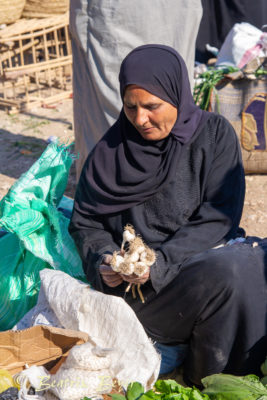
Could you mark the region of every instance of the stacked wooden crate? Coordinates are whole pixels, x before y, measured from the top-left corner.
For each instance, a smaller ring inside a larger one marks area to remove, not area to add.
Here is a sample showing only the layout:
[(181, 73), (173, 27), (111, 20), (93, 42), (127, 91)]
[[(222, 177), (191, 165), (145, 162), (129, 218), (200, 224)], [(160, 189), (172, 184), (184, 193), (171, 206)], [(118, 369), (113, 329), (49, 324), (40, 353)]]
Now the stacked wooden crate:
[(48, 104), (70, 96), (72, 92), (71, 82), (72, 64), (71, 44), (70, 40), (68, 27), (69, 21), (69, 15), (66, 13), (61, 15), (45, 18), (21, 19), (14, 23), (0, 30), (0, 105), (14, 112), (24, 111), (43, 104)]

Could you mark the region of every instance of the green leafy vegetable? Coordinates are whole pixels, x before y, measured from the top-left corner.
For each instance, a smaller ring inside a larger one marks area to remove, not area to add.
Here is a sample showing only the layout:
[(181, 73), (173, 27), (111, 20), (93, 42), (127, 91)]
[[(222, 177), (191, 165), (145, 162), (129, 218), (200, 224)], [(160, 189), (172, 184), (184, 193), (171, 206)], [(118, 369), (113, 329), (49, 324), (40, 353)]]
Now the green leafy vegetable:
[(169, 394), (170, 393), (180, 393), (183, 387), (180, 385), (174, 380), (158, 380), (155, 384), (155, 388), (158, 392), (163, 393)]
[(161, 394), (158, 394), (153, 391), (154, 390), (149, 390), (140, 397), (139, 400), (161, 400), (162, 396)]
[(113, 400), (125, 400), (126, 398), (126, 397), (120, 394), (119, 394), (113, 393), (115, 394), (111, 394), (109, 395), (112, 399)]
[(127, 400), (136, 400), (140, 398), (140, 397), (144, 392), (144, 388), (141, 383), (137, 382), (133, 382), (135, 383), (131, 383), (128, 385), (126, 394)]
[(211, 399), (222, 400), (267, 400), (267, 388), (260, 382), (259, 378), (255, 375), (249, 375), (241, 377), (225, 374), (216, 374), (209, 376), (202, 379), (202, 383), (205, 388), (203, 392), (207, 394)]
[(185, 387), (179, 384), (174, 380), (158, 380), (155, 384), (155, 390), (157, 393), (161, 393), (161, 400), (179, 400), (177, 399), (186, 400), (198, 400), (209, 399), (208, 395), (204, 394), (202, 394), (199, 390), (195, 388)]
[(129, 384), (127, 391), (125, 396), (116, 394), (110, 394), (109, 396), (114, 400), (209, 400), (209, 396), (206, 394), (202, 394), (197, 388), (184, 387), (176, 382), (175, 380), (158, 380), (155, 384), (154, 389), (145, 392), (143, 387), (140, 383), (136, 382)]

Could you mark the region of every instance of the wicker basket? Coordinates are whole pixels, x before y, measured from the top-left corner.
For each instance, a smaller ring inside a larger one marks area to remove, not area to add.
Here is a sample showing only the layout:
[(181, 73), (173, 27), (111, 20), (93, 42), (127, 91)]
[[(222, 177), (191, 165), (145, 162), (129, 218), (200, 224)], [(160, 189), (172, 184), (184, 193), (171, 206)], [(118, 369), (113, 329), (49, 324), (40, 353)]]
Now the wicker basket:
[(18, 20), (21, 16), (23, 9), (25, 5), (25, 0), (0, 0), (0, 24), (9, 24), (13, 23)]
[[(267, 79), (261, 79), (251, 80), (243, 78), (235, 80), (224, 80), (216, 86), (217, 94), (212, 93), (210, 105), (210, 111), (219, 113), (226, 117), (233, 126), (240, 142), (244, 167), (246, 174), (267, 174)], [(254, 107), (254, 113), (251, 117), (256, 125), (254, 133), (248, 135), (248, 131), (252, 127), (248, 120), (244, 119), (244, 113), (253, 113), (247, 109), (255, 98), (255, 95), (258, 101)], [(249, 136), (252, 141), (247, 144)]]
[(26, 2), (22, 15), (22, 17), (29, 18), (42, 18), (56, 15), (57, 14), (62, 14), (68, 11), (69, 9), (69, 0), (26, 0)]

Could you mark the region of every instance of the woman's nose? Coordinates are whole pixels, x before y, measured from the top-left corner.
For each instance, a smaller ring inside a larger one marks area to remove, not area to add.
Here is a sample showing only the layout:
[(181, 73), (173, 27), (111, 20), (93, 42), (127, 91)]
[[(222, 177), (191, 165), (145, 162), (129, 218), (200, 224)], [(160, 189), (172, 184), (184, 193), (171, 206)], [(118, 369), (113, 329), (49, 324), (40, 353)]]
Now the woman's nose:
[(148, 120), (148, 114), (147, 110), (140, 108), (138, 108), (136, 112), (135, 119), (135, 123), (137, 126), (141, 126), (145, 125), (145, 124)]

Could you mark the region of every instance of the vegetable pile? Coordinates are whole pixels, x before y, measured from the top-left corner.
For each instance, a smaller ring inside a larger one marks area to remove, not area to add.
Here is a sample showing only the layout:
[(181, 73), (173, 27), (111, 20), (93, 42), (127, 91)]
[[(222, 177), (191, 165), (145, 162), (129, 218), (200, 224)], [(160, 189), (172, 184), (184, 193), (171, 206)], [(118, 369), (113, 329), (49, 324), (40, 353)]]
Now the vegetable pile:
[[(113, 400), (267, 400), (267, 382), (265, 382), (267, 375), (267, 357), (266, 360), (261, 366), (261, 371), (265, 376), (261, 379), (255, 375), (237, 376), (221, 373), (208, 376), (201, 380), (205, 390), (201, 391), (194, 387), (185, 387), (179, 384), (174, 380), (158, 380), (152, 389), (145, 392), (143, 386), (138, 382), (129, 383), (124, 395), (116, 393), (108, 395)], [(91, 400), (86, 397), (81, 400)]]
[(254, 375), (249, 375), (242, 377), (224, 374), (214, 374), (203, 379), (202, 382), (205, 388), (202, 392), (194, 387), (185, 387), (172, 380), (158, 380), (152, 390), (145, 392), (143, 386), (137, 382), (131, 383), (128, 387), (125, 395), (115, 394), (110, 395), (113, 400), (206, 400), (267, 400), (267, 386), (260, 382), (260, 379)]

